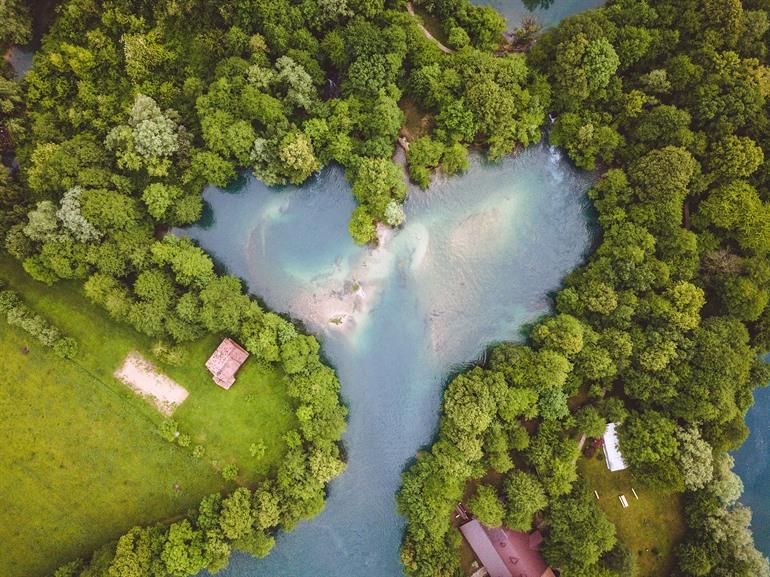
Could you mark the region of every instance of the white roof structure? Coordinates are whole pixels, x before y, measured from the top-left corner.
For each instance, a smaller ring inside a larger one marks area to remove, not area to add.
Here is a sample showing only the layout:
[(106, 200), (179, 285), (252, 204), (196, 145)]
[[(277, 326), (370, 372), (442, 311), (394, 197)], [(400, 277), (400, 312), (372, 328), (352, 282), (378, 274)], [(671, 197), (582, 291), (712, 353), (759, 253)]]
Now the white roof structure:
[(605, 458), (608, 469), (612, 472), (626, 469), (627, 466), (620, 451), (616, 430), (616, 423), (608, 423), (603, 437)]

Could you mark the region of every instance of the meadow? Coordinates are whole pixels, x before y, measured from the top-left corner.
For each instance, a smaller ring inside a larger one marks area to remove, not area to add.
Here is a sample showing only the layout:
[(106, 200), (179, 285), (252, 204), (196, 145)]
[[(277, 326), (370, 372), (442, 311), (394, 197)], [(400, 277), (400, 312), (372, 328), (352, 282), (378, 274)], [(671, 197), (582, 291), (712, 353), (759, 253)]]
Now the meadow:
[[(71, 361), (61, 359), (22, 332), (0, 321), (0, 415), (0, 438), (4, 439), (0, 450), (0, 543), (0, 574), (6, 577), (42, 576), (67, 560), (88, 554), (133, 526), (177, 518), (211, 492), (231, 489), (236, 485), (224, 481), (219, 472), (225, 464), (235, 463), (240, 472), (237, 483), (249, 485), (263, 477), (286, 451), (282, 435), (297, 424), (279, 370), (264, 367), (252, 358), (244, 365), (233, 388), (226, 392), (213, 383), (203, 363), (219, 341), (213, 336), (189, 345), (183, 365), (172, 368), (151, 357), (152, 340), (113, 320), (83, 297), (75, 283), (64, 283), (49, 287), (31, 280), (15, 262), (5, 257), (0, 258), (0, 279), (21, 294), (28, 305), (79, 342), (79, 354)], [(174, 414), (180, 430), (193, 438), (187, 448), (164, 440), (157, 432), (163, 416), (149, 403), (113, 377), (113, 373), (130, 351), (138, 351), (191, 393)], [(264, 455), (251, 456), (251, 443), (264, 444)], [(197, 459), (191, 452), (196, 443), (206, 448), (203, 456)]]

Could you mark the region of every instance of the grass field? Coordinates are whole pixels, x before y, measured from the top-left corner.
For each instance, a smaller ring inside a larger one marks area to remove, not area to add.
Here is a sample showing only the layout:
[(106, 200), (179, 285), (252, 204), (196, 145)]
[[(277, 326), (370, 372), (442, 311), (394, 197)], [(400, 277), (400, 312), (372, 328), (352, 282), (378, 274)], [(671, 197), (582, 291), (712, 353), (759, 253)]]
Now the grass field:
[[(72, 362), (60, 359), (0, 319), (0, 439), (0, 574), (4, 577), (30, 577), (44, 574), (65, 561), (88, 553), (132, 526), (171, 518), (194, 506), (205, 494), (228, 487), (217, 471), (226, 463), (235, 462), (242, 473), (239, 482), (252, 482), (269, 470), (284, 454), (283, 433), (296, 425), (279, 374), (250, 361), (243, 367), (231, 391), (223, 391), (212, 382), (202, 363), (218, 342), (213, 336), (191, 345), (183, 367), (166, 367), (151, 357), (151, 342), (128, 327), (115, 323), (83, 297), (74, 282), (48, 287), (31, 280), (14, 261), (0, 256), (0, 278), (23, 295), (26, 303), (80, 343), (79, 355)], [(194, 458), (190, 450), (162, 440), (155, 431), (162, 418), (154, 407), (111, 376), (128, 352), (137, 350), (191, 393), (174, 415), (181, 429), (207, 448), (203, 459)], [(249, 445), (259, 440), (266, 444), (265, 456), (258, 460), (249, 455)]]
[[(619, 540), (625, 543), (631, 550), (636, 558), (638, 577), (663, 577), (672, 574), (674, 560), (671, 551), (685, 532), (681, 500), (678, 496), (662, 495), (650, 492), (634, 484), (628, 471), (609, 472), (603, 458), (579, 458), (578, 465), (581, 475), (587, 480), (590, 491), (597, 490), (600, 496), (599, 504), (610, 520), (616, 527)], [(629, 508), (623, 509), (618, 498), (621, 493), (625, 495), (629, 504)], [(632, 494), (633, 487), (639, 496), (638, 501)]]

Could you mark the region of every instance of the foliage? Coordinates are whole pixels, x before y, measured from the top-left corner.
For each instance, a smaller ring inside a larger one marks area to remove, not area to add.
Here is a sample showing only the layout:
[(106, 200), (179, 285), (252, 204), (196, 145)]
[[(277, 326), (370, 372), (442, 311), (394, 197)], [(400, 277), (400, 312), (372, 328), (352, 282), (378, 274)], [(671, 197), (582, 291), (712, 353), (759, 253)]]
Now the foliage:
[(615, 529), (587, 492), (583, 486), (577, 486), (574, 492), (553, 502), (549, 509), (549, 522), (551, 529), (543, 545), (543, 554), (546, 561), (553, 565), (558, 565), (566, 576), (583, 574), (588, 570), (598, 564), (603, 554), (611, 550), (616, 542)]
[(233, 481), (237, 478), (238, 474), (238, 469), (237, 465), (231, 463), (224, 466), (222, 470), (222, 478), (228, 481)]
[(179, 435), (179, 428), (178, 423), (174, 420), (169, 418), (162, 421), (158, 427), (158, 431), (161, 437), (165, 440), (169, 442), (173, 442)]
[[(634, 475), (648, 487), (684, 493), (703, 510), (687, 516), (693, 537), (681, 549), (684, 574), (763, 574), (765, 568), (748, 535), (746, 510), (735, 507), (721, 454), (741, 441), (743, 417), (762, 374), (754, 358), (766, 348), (770, 274), (764, 261), (770, 252), (767, 183), (767, 14), (763, 2), (618, 1), (568, 19), (543, 34), (528, 54), (496, 53), (506, 23), (492, 8), (460, 0), (419, 0), (414, 3), (441, 19), (457, 52), (444, 56), (396, 4), (373, 1), (252, 3), (233, 7), (197, 0), (143, 4), (127, 0), (92, 3), (69, 0), (45, 42), (23, 87), (0, 85), (22, 171), (2, 179), (2, 230), (8, 249), (39, 282), (82, 279), (88, 298), (155, 340), (192, 343), (209, 332), (232, 332), (259, 361), (284, 371), (300, 428), (286, 436), (287, 453), (267, 490), (280, 504), (277, 522), (288, 528), (321, 509), (325, 483), (343, 469), (338, 442), (345, 421), (336, 378), (320, 361), (317, 342), (247, 298), (238, 280), (216, 274), (212, 259), (191, 242), (161, 234), (169, 227), (194, 221), (201, 212), (200, 190), (207, 183), (225, 187), (244, 166), (270, 184), (301, 183), (329, 161), (344, 165), (358, 203), (348, 227), (357, 243), (375, 241), (378, 223), (400, 224), (406, 191), (400, 167), (390, 161), (403, 116), (397, 102), (405, 94), (436, 120), (408, 155), (412, 179), (425, 186), (436, 166), (455, 173), (467, 166), (466, 147), (476, 141), (493, 160), (539, 140), (547, 110), (557, 118), (549, 135), (580, 168), (609, 167), (590, 193), (603, 234), (587, 264), (571, 274), (556, 298), (557, 313), (532, 325), (527, 344), (495, 347), (487, 367), (471, 368), (448, 383), (437, 441), (405, 474), (397, 504), (408, 521), (401, 555), (408, 575), (427, 576), (457, 573), (456, 541), (449, 529), (450, 512), (466, 485), (492, 467), (511, 476), (514, 462), (535, 473), (549, 499), (546, 516), (552, 526), (546, 555), (567, 575), (606, 574), (602, 554), (612, 552), (610, 530), (576, 483), (574, 428), (597, 433), (600, 419), (588, 408), (569, 414), (588, 394), (604, 415), (620, 422), (621, 445)], [(167, 571), (179, 574), (222, 568), (233, 545), (262, 556), (273, 542), (263, 528), (227, 541), (212, 527), (187, 518), (172, 525), (156, 554)], [(589, 527), (594, 530), (579, 557), (573, 538)], [(731, 527), (741, 538), (727, 545), (719, 527)], [(14, 323), (43, 327), (38, 320), (13, 313)], [(710, 447), (715, 468), (711, 481), (703, 464)], [(4, 3), (15, 21), (17, 3)], [(521, 420), (532, 420), (531, 438)]]
[(28, 5), (22, 0), (6, 0), (0, 6), (0, 50), (4, 53), (7, 48), (12, 45), (24, 45), (31, 39), (32, 33), (32, 24)]
[[(266, 530), (281, 524), (288, 527), (320, 510), (325, 484), (344, 469), (337, 445), (346, 420), (336, 377), (323, 369), (316, 340), (297, 333), (290, 323), (266, 312), (246, 295), (239, 280), (215, 273), (213, 260), (190, 241), (163, 234), (166, 229), (198, 220), (202, 211), (201, 190), (209, 182), (225, 187), (235, 177), (237, 168), (249, 166), (271, 183), (301, 183), (332, 159), (351, 167), (362, 155), (376, 159), (388, 157), (401, 119), (395, 93), (353, 94), (322, 105), (319, 92), (325, 77), (317, 38), (306, 28), (301, 13), (287, 3), (257, 10), (293, 15), (276, 22), (264, 11), (242, 20), (233, 12), (198, 1), (182, 7), (163, 2), (147, 10), (132, 2), (108, 2), (109, 6), (86, 6), (72, 0), (54, 25), (28, 77), (25, 132), (18, 144), (22, 185), (29, 188), (31, 204), (24, 212), (13, 194), (2, 197), (3, 231), (14, 229), (9, 245), (33, 277), (50, 284), (60, 279), (80, 279), (90, 300), (104, 307), (113, 319), (126, 322), (153, 339), (156, 358), (182, 370), (179, 343), (195, 343), (209, 333), (228, 333), (245, 345), (256, 359), (286, 375), (293, 408), (285, 418), (298, 428), (289, 459), (279, 467), (272, 466), (289, 443), (280, 437), (265, 439), (264, 458), (248, 460), (255, 469), (238, 472), (239, 467), (207, 441), (208, 456), (225, 465), (226, 478), (264, 476), (277, 482), (270, 487), (281, 514)], [(233, 546), (264, 555), (272, 545), (272, 536), (257, 532), (224, 538), (190, 523), (174, 524), (162, 548), (153, 554), (171, 573), (182, 574), (223, 567)], [(312, 14), (314, 29), (341, 26), (352, 13), (348, 9)], [(402, 190), (365, 203), (374, 209), (371, 219), (384, 220), (388, 202), (404, 200)], [(191, 447), (198, 458), (203, 458), (202, 437), (173, 430), (177, 442)], [(55, 347), (63, 354), (72, 354), (74, 346), (68, 339)], [(389, 220), (396, 224), (400, 210), (390, 208)], [(248, 458), (248, 439), (237, 442)], [(377, 19), (377, 26), (387, 27), (385, 19)]]
[(471, 512), (485, 525), (489, 527), (498, 527), (502, 525), (504, 515), (505, 511), (504, 506), (499, 497), (495, 488), (491, 486), (481, 484), (477, 486), (475, 494), (468, 503)]
[(505, 520), (505, 525), (513, 530), (524, 531), (530, 531), (533, 515), (545, 508), (548, 503), (547, 498), (541, 483), (533, 476), (522, 471), (517, 471), (509, 476), (506, 480), (504, 487), (507, 504)]
[[(618, 422), (621, 448), (636, 486), (677, 503), (680, 495), (704, 508), (710, 522), (687, 514), (688, 536), (679, 553), (681, 571), (686, 575), (766, 574), (766, 566), (745, 529), (748, 515), (734, 504), (736, 485), (723, 456), (747, 435), (743, 418), (752, 401), (751, 390), (768, 379), (755, 357), (768, 351), (770, 275), (764, 262), (770, 251), (767, 187), (767, 50), (756, 40), (767, 33), (767, 5), (754, 2), (675, 2), (670, 0), (620, 1), (570, 17), (541, 35), (519, 69), (515, 58), (493, 60), (466, 47), (442, 63), (428, 62), (410, 74), (409, 95), (436, 116), (435, 130), (418, 143), (411, 163), (412, 179), (423, 184), (438, 155), (433, 139), (447, 146), (476, 139), (488, 145), (490, 157), (499, 156), (496, 138), (512, 123), (495, 116), (506, 107), (507, 92), (496, 85), (495, 70), (506, 69), (507, 83), (534, 98), (523, 98), (519, 112), (536, 100), (555, 118), (549, 134), (552, 144), (563, 147), (578, 167), (603, 171), (590, 194), (603, 235), (586, 265), (571, 273), (556, 296), (556, 313), (529, 326), (527, 345), (506, 344), (493, 348), (485, 370), (501, 374), (510, 389), (497, 395), (483, 388), (457, 387), (481, 369), (473, 368), (447, 385), (440, 431), (430, 454), (405, 474), (399, 504), (408, 520), (401, 556), (409, 576), (451, 575), (458, 559), (446, 556), (448, 500), (458, 497), (457, 487), (493, 468), (509, 479), (534, 471), (548, 498), (544, 506), (549, 531), (545, 551), (549, 561), (565, 575), (611, 575), (630, 570), (626, 554), (614, 545), (610, 526), (575, 482), (575, 443), (567, 431), (599, 435), (607, 421)], [(523, 454), (501, 440), (500, 430), (520, 431), (520, 418), (537, 419)], [(460, 21), (463, 2), (419, 1), (432, 14)], [(737, 544), (721, 540), (718, 518), (738, 536)], [(411, 502), (419, 490), (437, 499), (428, 505)], [(453, 414), (458, 409), (469, 417), (467, 424)], [(535, 396), (532, 406), (522, 402), (526, 393)], [(530, 520), (511, 518), (509, 522), (524, 526)], [(550, 89), (538, 90), (545, 78)]]
[(52, 349), (55, 354), (64, 359), (72, 359), (77, 355), (78, 349), (77, 341), (71, 337), (64, 335), (44, 318), (30, 309), (22, 300), (18, 293), (10, 289), (0, 290), (0, 313), (4, 313), (8, 324), (19, 328), (34, 338), (41, 344)]

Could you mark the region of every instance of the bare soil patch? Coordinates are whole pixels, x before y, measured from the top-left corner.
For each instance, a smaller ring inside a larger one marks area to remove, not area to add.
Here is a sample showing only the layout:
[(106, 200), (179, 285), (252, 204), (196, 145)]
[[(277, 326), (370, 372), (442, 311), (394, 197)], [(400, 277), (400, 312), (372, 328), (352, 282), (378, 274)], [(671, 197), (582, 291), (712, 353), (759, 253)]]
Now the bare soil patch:
[(115, 377), (140, 395), (153, 402), (160, 412), (167, 416), (171, 416), (176, 408), (186, 399), (189, 393), (186, 389), (162, 373), (150, 362), (138, 353), (132, 351), (126, 357), (121, 367), (114, 373)]

